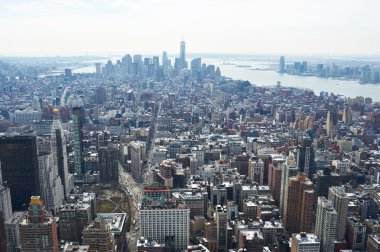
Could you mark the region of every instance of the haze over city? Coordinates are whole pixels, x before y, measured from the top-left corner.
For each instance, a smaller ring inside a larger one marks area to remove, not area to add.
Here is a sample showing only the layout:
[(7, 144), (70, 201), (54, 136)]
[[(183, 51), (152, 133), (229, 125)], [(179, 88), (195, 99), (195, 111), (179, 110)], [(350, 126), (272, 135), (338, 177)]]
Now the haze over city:
[(352, 0), (320, 1), (312, 1), (292, 0), (288, 1), (272, 0), (267, 1), (249, 0), (228, 1), (224, 0), (195, 0), (189, 1), (159, 0), (40, 0), (1, 0), (0, 5), (0, 27), (2, 33), (0, 43), (0, 55), (14, 55), (21, 56), (101, 54), (130, 52), (141, 53), (156, 53), (165, 50), (172, 54), (177, 51), (178, 41), (183, 37), (191, 47), (191, 53), (267, 54), (320, 55), (379, 55), (380, 33), (376, 31), (380, 22), (379, 10), (380, 2), (375, 0), (356, 1)]

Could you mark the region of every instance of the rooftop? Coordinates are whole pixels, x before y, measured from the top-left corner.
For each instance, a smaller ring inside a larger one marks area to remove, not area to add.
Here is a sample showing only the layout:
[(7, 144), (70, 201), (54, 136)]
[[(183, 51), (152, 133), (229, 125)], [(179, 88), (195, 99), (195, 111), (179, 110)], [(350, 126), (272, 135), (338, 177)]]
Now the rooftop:
[(120, 233), (122, 232), (126, 217), (126, 213), (98, 213), (97, 216), (98, 219), (105, 223), (109, 226), (112, 233)]

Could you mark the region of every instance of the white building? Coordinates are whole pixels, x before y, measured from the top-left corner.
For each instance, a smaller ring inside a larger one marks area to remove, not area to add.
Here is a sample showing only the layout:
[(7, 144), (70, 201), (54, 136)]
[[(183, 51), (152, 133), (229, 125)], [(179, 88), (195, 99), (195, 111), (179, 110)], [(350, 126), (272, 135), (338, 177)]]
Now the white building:
[(344, 160), (334, 160), (332, 161), (332, 165), (335, 167), (336, 173), (341, 174), (347, 174), (351, 172), (351, 161), (350, 161), (346, 159)]
[(38, 157), (39, 173), (40, 188), (41, 198), (45, 205), (47, 210), (55, 213), (58, 208), (64, 203), (64, 192), (62, 183), (57, 170), (53, 165), (52, 159), (52, 155), (49, 153), (40, 153)]
[(70, 191), (74, 189), (74, 182), (73, 175), (68, 173), (68, 164), (66, 148), (66, 142), (63, 128), (58, 114), (58, 110), (56, 108), (51, 129), (51, 150), (53, 165), (53, 169), (58, 171), (64, 191), (64, 196), (67, 197), (70, 193)]
[(338, 213), (337, 220), (337, 225), (336, 238), (337, 240), (341, 240), (345, 239), (346, 227), (346, 222), (347, 212), (348, 208), (349, 198), (345, 192), (343, 187), (330, 187), (329, 190), (328, 196), (328, 200), (332, 202), (334, 208), (337, 212)]
[(321, 242), (321, 251), (326, 252), (334, 251), (334, 244), (336, 235), (337, 221), (337, 213), (334, 208), (331, 202), (324, 197), (318, 197), (316, 220), (315, 233)]
[(315, 234), (307, 233), (302, 233), (298, 234), (293, 234), (292, 238), (291, 239), (291, 252), (320, 252), (320, 242), (318, 238)]
[(153, 240), (159, 243), (165, 243), (165, 238), (168, 237), (173, 236), (174, 240), (174, 245), (175, 251), (181, 251), (186, 250), (189, 243), (190, 219), (190, 209), (185, 204), (165, 199), (165, 201), (147, 199), (143, 198), (140, 213), (140, 237)]
[(28, 123), (32, 123), (35, 121), (39, 121), (41, 118), (41, 114), (40, 112), (29, 109), (24, 109), (26, 110), (16, 110), (15, 113), (15, 123), (18, 124)]

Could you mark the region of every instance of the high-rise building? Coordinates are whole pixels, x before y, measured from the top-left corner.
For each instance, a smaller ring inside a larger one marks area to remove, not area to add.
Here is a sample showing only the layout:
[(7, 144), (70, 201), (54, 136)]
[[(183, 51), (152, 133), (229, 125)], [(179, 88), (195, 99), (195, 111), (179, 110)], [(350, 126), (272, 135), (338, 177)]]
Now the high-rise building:
[(106, 147), (101, 147), (98, 149), (99, 161), (99, 171), (100, 181), (103, 183), (116, 183), (116, 185), (119, 181), (119, 177), (118, 156), (118, 150), (116, 147), (112, 146), (108, 146)]
[(168, 56), (166, 51), (163, 51), (162, 61), (162, 65), (164, 70), (168, 70), (167, 69), (169, 66), (169, 61)]
[(338, 214), (336, 237), (337, 240), (340, 241), (345, 239), (346, 227), (346, 220), (348, 207), (349, 199), (347, 195), (344, 190), (344, 187), (330, 187), (329, 190), (328, 196), (328, 200), (332, 202), (334, 208)]
[(39, 195), (40, 193), (39, 173), (36, 136), (30, 135), (21, 135), (17, 136), (4, 136), (0, 137), (0, 158), (2, 165), (2, 177), (3, 181), (6, 181), (11, 191), (12, 208), (14, 211), (25, 210), (32, 195)]
[(351, 108), (346, 107), (346, 108), (343, 109), (342, 121), (347, 124), (351, 124), (352, 122), (352, 112)]
[(334, 208), (331, 202), (324, 197), (318, 197), (317, 209), (316, 218), (315, 229), (315, 233), (321, 242), (321, 251), (326, 252), (334, 251), (334, 244), (336, 236), (337, 218), (337, 213)]
[(347, 247), (353, 251), (366, 251), (366, 226), (359, 218), (352, 216), (351, 216), (347, 218), (347, 236), (346, 234), (347, 242)]
[(39, 171), (40, 187), (41, 198), (43, 201), (47, 209), (53, 213), (57, 213), (56, 212), (59, 206), (63, 204), (64, 200), (64, 190), (61, 181), (60, 176), (59, 178), (57, 167), (53, 165), (51, 153), (44, 152), (40, 152), (38, 158)]
[(280, 193), (281, 191), (280, 200), (280, 215), (283, 217), (287, 205), (286, 198), (287, 191), (289, 178), (297, 175), (299, 171), (299, 169), (296, 165), (296, 164), (294, 156), (292, 153), (286, 159), (285, 163), (281, 163), (280, 165), (282, 168), (281, 184), (281, 188)]
[(301, 143), (298, 147), (297, 157), (298, 157), (297, 161), (298, 167), (299, 167), (301, 172), (304, 172), (309, 179), (312, 179), (314, 174), (315, 174), (314, 153), (314, 149), (312, 145), (312, 140), (309, 138), (304, 138)]
[(307, 233), (300, 233), (298, 234), (293, 234), (291, 241), (291, 252), (320, 252), (320, 242), (316, 235), (315, 234)]
[(190, 208), (190, 218), (192, 219), (196, 216), (204, 216), (205, 214), (205, 209), (206, 205), (205, 200), (205, 196), (200, 193), (183, 192), (179, 194), (179, 198), (184, 201), (186, 205)]
[(143, 196), (142, 199), (140, 211), (140, 236), (150, 239), (159, 243), (163, 243), (167, 244), (169, 240), (170, 240), (174, 247), (175, 251), (182, 251), (186, 249), (189, 243), (190, 223), (190, 210), (186, 205), (179, 201), (176, 201), (170, 198), (161, 197), (157, 198), (156, 197), (150, 198)]
[(95, 64), (96, 68), (96, 75), (99, 76), (101, 75), (101, 63), (97, 63)]
[(186, 46), (185, 41), (182, 40), (180, 43), (180, 59), (181, 69), (186, 68), (187, 68), (186, 55)]
[(287, 188), (286, 201), (287, 202), (283, 218), (285, 226), (287, 231), (292, 233), (307, 232), (311, 232), (314, 221), (314, 213), (313, 211), (314, 207), (315, 193), (313, 184), (303, 173), (299, 173), (296, 177), (292, 177), (288, 179), (288, 184)]
[(202, 63), (201, 62), (201, 58), (196, 58), (191, 61), (191, 73), (193, 77), (197, 77), (199, 75), (197, 74), (201, 72)]
[(20, 250), (20, 235), (19, 228), (20, 224), (23, 220), (24, 219), (27, 212), (14, 212), (11, 219), (10, 219), (5, 223), (7, 242), (7, 251), (10, 252), (19, 252)]
[(279, 68), (279, 72), (281, 73), (285, 73), (285, 57), (283, 56), (280, 57)]
[(110, 229), (115, 241), (115, 243), (117, 247), (116, 251), (125, 251), (126, 235), (126, 231), (127, 227), (126, 222), (126, 213), (98, 213), (97, 215), (97, 219), (109, 226)]
[(46, 211), (43, 203), (39, 196), (32, 196), (30, 202), (28, 212), (26, 216), (19, 225), (20, 239), (21, 247), (21, 251), (29, 251), (54, 252), (58, 252), (57, 225), (54, 217), (48, 215)]
[(224, 252), (222, 251), (227, 251), (227, 213), (226, 209), (221, 206), (222, 205), (217, 205), (216, 208), (216, 214), (217, 230), (218, 250), (219, 251)]
[(96, 220), (88, 225), (83, 231), (83, 240), (82, 244), (85, 245), (89, 245), (89, 252), (115, 252), (116, 250), (116, 244), (110, 229), (108, 225), (99, 220), (96, 219)]
[(74, 242), (81, 242), (82, 234), (85, 227), (93, 220), (95, 216), (93, 216), (92, 211), (91, 204), (88, 202), (79, 202), (75, 204), (70, 204), (62, 205), (59, 209), (58, 213), (59, 219), (59, 223), (61, 239), (64, 240)]
[(129, 74), (133, 73), (132, 72), (132, 59), (131, 55), (128, 54), (126, 55), (122, 58), (122, 63), (124, 70), (123, 68), (124, 72), (124, 75)]
[(101, 86), (102, 87), (96, 87), (95, 94), (95, 99), (97, 104), (104, 104), (107, 100), (107, 93), (105, 88)]
[(76, 177), (76, 179), (81, 180), (83, 177), (84, 173), (84, 169), (83, 146), (83, 126), (85, 118), (84, 111), (83, 103), (80, 97), (74, 96), (72, 100), (72, 112), (74, 140), (74, 162)]
[(322, 196), (326, 198), (328, 197), (328, 192), (330, 187), (335, 186), (339, 186), (341, 183), (341, 177), (336, 173), (332, 173), (331, 170), (331, 166), (327, 166), (323, 167), (323, 170), (318, 170), (317, 173), (317, 179), (316, 188), (317, 194), (318, 196)]
[(336, 111), (328, 111), (327, 115), (326, 126), (326, 132), (328, 137), (334, 137), (338, 131), (338, 115)]
[(4, 184), (2, 179), (1, 166), (1, 161), (0, 164), (0, 212), (2, 216), (4, 223), (11, 219), (12, 215), (12, 207), (10, 190), (6, 183)]
[(69, 195), (70, 191), (74, 189), (74, 183), (73, 176), (68, 171), (68, 164), (66, 148), (66, 141), (63, 129), (59, 115), (58, 111), (55, 107), (54, 112), (53, 121), (51, 129), (51, 151), (53, 162), (54, 169), (58, 169), (58, 173), (62, 183), (65, 197)]
[(142, 175), (143, 173), (143, 167), (146, 157), (146, 146), (145, 142), (138, 141), (134, 141), (130, 143), (131, 149), (131, 172), (133, 177), (138, 181), (142, 181), (143, 177)]

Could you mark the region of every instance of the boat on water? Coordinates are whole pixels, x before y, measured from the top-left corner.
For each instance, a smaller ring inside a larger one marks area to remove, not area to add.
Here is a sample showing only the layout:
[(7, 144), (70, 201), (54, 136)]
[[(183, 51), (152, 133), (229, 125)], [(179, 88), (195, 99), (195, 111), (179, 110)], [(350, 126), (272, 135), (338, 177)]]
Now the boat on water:
[(252, 66), (250, 65), (238, 65), (235, 67), (244, 68), (249, 68)]

